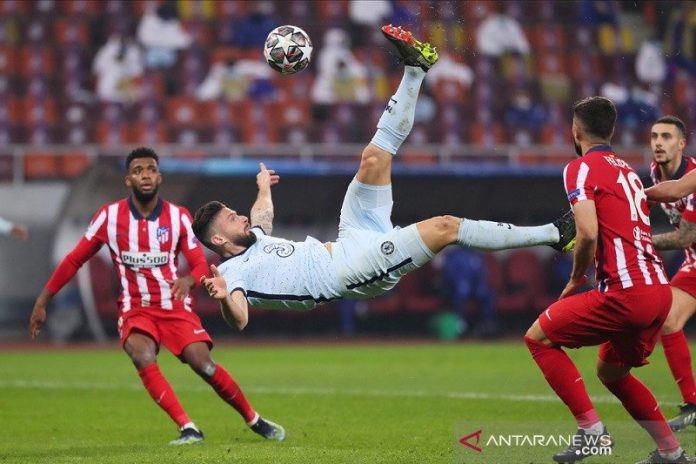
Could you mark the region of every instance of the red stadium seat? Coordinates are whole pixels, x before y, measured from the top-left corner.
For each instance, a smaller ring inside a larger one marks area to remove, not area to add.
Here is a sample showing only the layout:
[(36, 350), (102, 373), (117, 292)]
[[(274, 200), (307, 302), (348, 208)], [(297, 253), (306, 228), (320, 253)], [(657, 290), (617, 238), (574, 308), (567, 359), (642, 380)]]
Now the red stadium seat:
[(14, 48), (4, 47), (0, 47), (0, 74), (5, 75), (12, 75), (18, 72), (20, 64), (19, 63), (18, 52)]
[(555, 298), (546, 294), (543, 270), (540, 260), (536, 253), (530, 250), (514, 250), (508, 255), (504, 265), (505, 291), (497, 300), (498, 308), (500, 312), (540, 311), (548, 306)]
[(61, 18), (56, 20), (53, 26), (56, 43), (62, 46), (73, 46), (77, 45), (82, 46), (87, 46), (89, 39), (89, 32), (87, 22), (79, 19), (69, 19)]
[(63, 178), (68, 179), (72, 179), (80, 176), (91, 165), (92, 161), (90, 157), (86, 154), (77, 152), (77, 153), (66, 154), (59, 157), (60, 173)]
[(59, 164), (59, 158), (53, 154), (45, 153), (26, 153), (24, 157), (24, 175), (27, 180), (37, 180), (52, 179), (60, 177)]

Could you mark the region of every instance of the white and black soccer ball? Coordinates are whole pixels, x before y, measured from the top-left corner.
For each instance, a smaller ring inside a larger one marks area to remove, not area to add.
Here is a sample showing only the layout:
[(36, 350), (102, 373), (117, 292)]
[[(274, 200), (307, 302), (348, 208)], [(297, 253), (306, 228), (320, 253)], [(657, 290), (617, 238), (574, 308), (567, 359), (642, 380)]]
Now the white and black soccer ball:
[(311, 40), (306, 32), (302, 29), (296, 26), (290, 25), (284, 25), (276, 28), (269, 33), (265, 42), (264, 49), (264, 55), (267, 62), (272, 69), (284, 75), (294, 74), (300, 72), (308, 66), (313, 48)]

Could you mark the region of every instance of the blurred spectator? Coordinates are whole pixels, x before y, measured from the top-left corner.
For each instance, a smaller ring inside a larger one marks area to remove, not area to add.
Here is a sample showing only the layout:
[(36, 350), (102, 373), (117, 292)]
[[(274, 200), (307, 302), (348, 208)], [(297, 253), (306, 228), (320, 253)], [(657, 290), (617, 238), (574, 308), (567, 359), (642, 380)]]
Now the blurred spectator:
[(483, 20), (476, 32), (477, 50), (484, 55), (497, 57), (509, 53), (518, 53), (526, 56), (530, 50), (529, 43), (519, 22), (512, 17), (502, 12), (493, 12)]
[(351, 41), (354, 47), (361, 48), (370, 44), (370, 39), (373, 35), (380, 27), (384, 23), (384, 19), (389, 17), (392, 12), (392, 6), (390, 2), (386, 0), (350, 0), (349, 7), (349, 14), (350, 22), (349, 29)]
[(200, 100), (213, 100), (221, 97), (233, 101), (247, 99), (260, 100), (273, 97), (275, 93), (275, 88), (272, 83), (273, 72), (269, 66), (262, 61), (243, 59), (232, 63), (217, 63), (213, 64), (206, 78), (196, 90), (196, 97)]
[(625, 84), (610, 81), (603, 84), (600, 90), (601, 95), (613, 101), (617, 108), (618, 113), (617, 126), (622, 128), (635, 129), (647, 124), (651, 123), (659, 117), (659, 111), (657, 106), (659, 102), (659, 96), (636, 85), (629, 89)]
[(530, 94), (526, 90), (520, 89), (515, 92), (505, 116), (505, 123), (511, 126), (520, 127), (532, 130), (538, 130), (547, 122), (547, 113), (543, 104), (533, 100)]
[(581, 0), (578, 6), (579, 23), (594, 27), (598, 27), (604, 25), (608, 25), (619, 26), (619, 7), (615, 0)]
[(324, 45), (319, 52), (316, 63), (317, 75), (312, 88), (312, 101), (316, 104), (323, 105), (341, 102), (366, 103), (370, 101), (371, 96), (367, 81), (367, 68), (355, 58), (349, 47), (349, 41), (347, 33), (340, 29), (329, 29), (324, 36)]
[(252, 11), (245, 17), (240, 20), (233, 28), (231, 40), (231, 45), (243, 48), (257, 48), (261, 49), (269, 32), (282, 24), (275, 15), (275, 4), (271, 1), (257, 1), (252, 3)]
[(665, 52), (668, 58), (668, 62), (674, 67), (683, 69), (690, 73), (692, 76), (696, 76), (696, 1), (691, 1), (680, 2), (672, 11), (667, 22), (664, 40)]
[(461, 85), (466, 88), (470, 87), (474, 80), (474, 74), (470, 67), (463, 63), (456, 61), (450, 53), (445, 52), (441, 52), (437, 65), (432, 68), (428, 73), (428, 78), (425, 82), (427, 86), (433, 88), (437, 87), (438, 83), (442, 81), (454, 82)]
[(151, 1), (146, 4), (145, 12), (138, 27), (137, 34), (138, 40), (145, 48), (145, 61), (148, 68), (170, 68), (176, 61), (176, 50), (188, 48), (191, 44), (192, 40), (181, 24), (176, 14), (176, 5), (168, 1), (158, 6)]
[(652, 40), (646, 40), (641, 45), (636, 58), (636, 75), (640, 81), (647, 84), (658, 85), (662, 84), (667, 76), (667, 67), (661, 45), (659, 42)]
[(142, 54), (140, 48), (131, 38), (116, 34), (111, 36), (105, 45), (97, 52), (93, 64), (93, 72), (97, 75), (96, 94), (101, 101), (126, 103), (135, 101), (142, 97), (139, 78), (143, 75)]
[(469, 316), (468, 311), (469, 303), (473, 302), (477, 303), (478, 313), (478, 322), (474, 332), (481, 336), (491, 336), (496, 335), (499, 329), (497, 319), (494, 293), (488, 282), (488, 274), (482, 254), (478, 251), (451, 247), (445, 252), (441, 270), (442, 288), (444, 295), (450, 303), (454, 312), (458, 315), (466, 328), (468, 324)]

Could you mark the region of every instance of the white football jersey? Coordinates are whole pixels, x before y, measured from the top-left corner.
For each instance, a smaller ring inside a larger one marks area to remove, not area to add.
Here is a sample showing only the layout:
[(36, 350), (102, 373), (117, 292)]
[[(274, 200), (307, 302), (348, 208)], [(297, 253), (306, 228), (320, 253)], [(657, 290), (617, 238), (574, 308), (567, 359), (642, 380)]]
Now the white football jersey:
[(341, 287), (331, 255), (321, 242), (308, 236), (304, 242), (296, 242), (266, 235), (260, 227), (254, 227), (252, 230), (258, 241), (241, 254), (230, 258), (220, 264), (219, 269), (227, 283), (228, 293), (238, 288), (244, 291), (250, 305), (268, 309), (311, 309), (325, 302), (341, 298)]

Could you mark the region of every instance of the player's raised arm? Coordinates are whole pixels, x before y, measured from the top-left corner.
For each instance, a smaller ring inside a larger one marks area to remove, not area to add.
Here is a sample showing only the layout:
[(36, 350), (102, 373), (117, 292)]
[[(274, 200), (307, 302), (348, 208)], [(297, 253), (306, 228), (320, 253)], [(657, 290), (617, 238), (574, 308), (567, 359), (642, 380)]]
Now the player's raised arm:
[(248, 302), (242, 289), (235, 289), (228, 294), (227, 283), (215, 265), (210, 266), (212, 277), (202, 277), (201, 282), (211, 296), (219, 301), (223, 318), (229, 325), (241, 331), (245, 328), (248, 322)]
[(646, 195), (648, 199), (657, 202), (673, 202), (681, 199), (696, 191), (696, 171), (690, 171), (678, 180), (673, 180), (661, 182), (658, 184), (645, 190)]
[(260, 226), (267, 235), (271, 235), (273, 226), (274, 210), (271, 193), (271, 187), (279, 182), (279, 177), (274, 170), (267, 169), (264, 163), (259, 163), (259, 172), (257, 176), (258, 195), (250, 213), (251, 227)]

